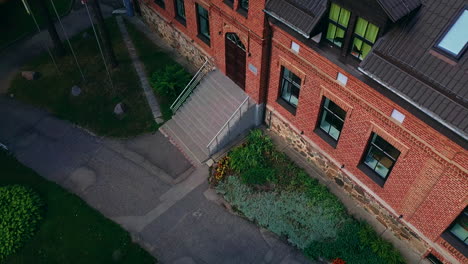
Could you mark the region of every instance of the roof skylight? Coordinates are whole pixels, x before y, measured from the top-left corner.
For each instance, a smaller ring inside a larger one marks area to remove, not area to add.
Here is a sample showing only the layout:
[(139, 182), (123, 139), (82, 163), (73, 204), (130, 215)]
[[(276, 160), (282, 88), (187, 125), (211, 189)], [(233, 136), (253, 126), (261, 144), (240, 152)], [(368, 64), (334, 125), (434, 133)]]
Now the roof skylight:
[(465, 8), (458, 17), (455, 21), (445, 33), (439, 41), (436, 47), (440, 49), (452, 57), (459, 58), (467, 48), (468, 38), (468, 10)]

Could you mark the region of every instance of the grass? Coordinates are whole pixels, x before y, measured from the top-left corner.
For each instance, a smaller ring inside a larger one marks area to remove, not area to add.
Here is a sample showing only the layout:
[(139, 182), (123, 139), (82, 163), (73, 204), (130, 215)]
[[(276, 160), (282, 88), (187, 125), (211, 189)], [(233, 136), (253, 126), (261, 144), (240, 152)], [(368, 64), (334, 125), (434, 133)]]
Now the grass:
[(0, 186), (15, 184), (19, 184), (31, 187), (39, 194), (46, 204), (46, 212), (37, 232), (19, 251), (5, 259), (4, 263), (33, 263), (37, 264), (64, 263), (154, 263), (157, 261), (152, 256), (136, 244), (132, 243), (129, 234), (118, 225), (102, 216), (99, 212), (93, 209), (77, 196), (68, 192), (56, 184), (45, 180), (30, 169), (25, 167), (3, 151), (0, 151)]
[[(145, 66), (146, 71), (148, 77), (151, 77), (153, 73), (169, 65), (177, 64), (170, 55), (157, 46), (132, 24), (126, 22), (127, 28), (130, 35), (134, 44), (140, 59)], [(161, 111), (165, 120), (169, 120), (171, 118), (172, 114), (170, 107), (173, 102), (169, 99), (165, 97), (160, 94), (156, 94), (161, 107)]]
[[(0, 48), (5, 46), (18, 39), (29, 34), (37, 31), (36, 25), (34, 23), (32, 18), (26, 11), (21, 0), (7, 0), (5, 4), (0, 4), (0, 32), (3, 32), (0, 36)], [(62, 16), (66, 14), (70, 11), (73, 0), (53, 0), (59, 14)], [(37, 0), (28, 1), (38, 22), (41, 27), (45, 23), (45, 19), (39, 12)], [(51, 15), (55, 18), (56, 17), (55, 12), (52, 8), (49, 0), (45, 0), (48, 4)]]
[[(38, 81), (27, 81), (18, 74), (12, 83), (9, 90), (17, 99), (46, 109), (60, 118), (69, 120), (102, 136), (121, 137), (129, 137), (148, 132), (154, 131), (158, 128), (153, 118), (134, 68), (114, 17), (105, 21), (110, 33), (115, 53), (119, 64), (117, 68), (112, 70), (113, 89), (108, 80), (108, 76), (101, 58), (92, 30), (88, 29), (88, 35), (86, 39), (80, 33), (72, 39), (72, 43), (85, 76), (87, 83), (83, 82), (72, 57), (68, 51), (67, 56), (58, 58), (57, 62), (60, 72), (58, 72), (48, 54), (43, 54), (26, 65), (22, 70), (32, 70), (40, 72), (42, 76)], [(117, 118), (112, 111), (118, 102), (122, 102), (129, 108), (122, 119)], [(70, 93), (72, 85), (79, 85), (83, 93), (77, 97), (72, 97)]]

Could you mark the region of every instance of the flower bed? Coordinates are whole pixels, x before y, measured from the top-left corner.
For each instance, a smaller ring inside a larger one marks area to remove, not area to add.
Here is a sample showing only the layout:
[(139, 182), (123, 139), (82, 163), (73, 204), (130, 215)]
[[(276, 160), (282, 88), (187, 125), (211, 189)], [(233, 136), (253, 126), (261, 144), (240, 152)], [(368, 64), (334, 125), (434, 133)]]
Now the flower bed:
[(250, 220), (286, 239), (293, 245), (302, 250), (306, 256), (315, 259), (321, 258), (338, 263), (366, 263), (404, 263), (403, 259), (390, 243), (380, 238), (368, 224), (360, 222), (349, 216), (340, 201), (315, 179), (311, 178), (305, 171), (297, 166), (283, 153), (276, 150), (270, 138), (264, 135), (261, 130), (254, 130), (249, 135), (246, 143), (234, 149), (224, 158), (217, 163), (211, 180), (217, 190), (233, 208)]

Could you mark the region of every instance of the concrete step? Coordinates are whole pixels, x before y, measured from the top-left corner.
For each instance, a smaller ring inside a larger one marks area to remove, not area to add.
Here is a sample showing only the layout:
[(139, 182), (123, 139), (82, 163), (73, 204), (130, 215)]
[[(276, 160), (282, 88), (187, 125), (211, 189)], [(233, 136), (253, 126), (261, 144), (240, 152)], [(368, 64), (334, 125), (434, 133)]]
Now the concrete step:
[(168, 120), (163, 127), (164, 131), (175, 141), (176, 145), (180, 147), (184, 153), (190, 157), (194, 161), (198, 163), (204, 162), (208, 157), (208, 152), (195, 144), (193, 138), (192, 138), (173, 120)]
[(209, 142), (209, 139), (207, 135), (209, 132), (209, 128), (206, 128), (195, 120), (194, 119), (190, 114), (186, 113), (180, 113), (178, 118), (173, 119), (182, 129), (188, 133), (190, 133), (190, 136), (196, 141), (194, 142), (199, 142), (203, 143), (205, 142)]
[(245, 92), (238, 86), (228, 77), (226, 76), (218, 70), (214, 70), (209, 76), (214, 82), (219, 87), (223, 87), (222, 91), (228, 93), (231, 97), (240, 102), (242, 102), (246, 97), (247, 96)]
[[(219, 70), (215, 70), (206, 75), (187, 100), (177, 112), (170, 121), (165, 124), (162, 129), (170, 136), (183, 151), (192, 155), (197, 162), (204, 162), (208, 157), (208, 152), (207, 145), (220, 130), (246, 98), (247, 94), (231, 80), (222, 74)], [(226, 130), (219, 136), (219, 141), (224, 143), (228, 139)], [(236, 117), (231, 123), (232, 127), (236, 125)]]

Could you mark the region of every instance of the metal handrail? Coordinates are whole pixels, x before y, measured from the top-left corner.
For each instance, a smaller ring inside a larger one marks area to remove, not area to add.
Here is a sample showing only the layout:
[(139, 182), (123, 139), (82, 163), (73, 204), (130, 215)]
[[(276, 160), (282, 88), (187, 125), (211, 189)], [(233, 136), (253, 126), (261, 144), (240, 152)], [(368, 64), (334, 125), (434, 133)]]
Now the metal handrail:
[(170, 108), (174, 114), (175, 113), (185, 101), (194, 89), (198, 84), (199, 81), (203, 78), (205, 73), (203, 71), (206, 66), (208, 63), (208, 59), (206, 59), (205, 63), (204, 63), (190, 81), (174, 102), (170, 107)]
[[(218, 132), (208, 144), (207, 147), (209, 153), (211, 156), (211, 152), (210, 147), (212, 143), (216, 140), (216, 142), (218, 137), (224, 129), (228, 126), (230, 122), (237, 114), (242, 108), (247, 101), (248, 103), (249, 97), (247, 96), (237, 109), (234, 112), (230, 117), (228, 120), (221, 128)], [(242, 112), (240, 112), (240, 114), (239, 121), (242, 117)], [(219, 144), (219, 143), (220, 142), (216, 143)]]

